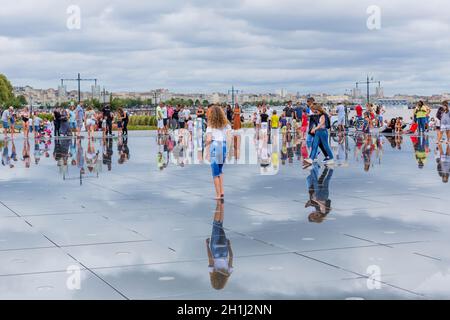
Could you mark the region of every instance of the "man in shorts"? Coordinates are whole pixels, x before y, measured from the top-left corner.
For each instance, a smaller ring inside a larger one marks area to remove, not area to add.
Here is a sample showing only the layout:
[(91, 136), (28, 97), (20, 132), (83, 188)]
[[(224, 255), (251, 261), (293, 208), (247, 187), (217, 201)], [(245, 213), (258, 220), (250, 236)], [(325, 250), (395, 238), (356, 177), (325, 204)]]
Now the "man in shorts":
[(339, 134), (345, 132), (345, 124), (346, 108), (344, 104), (342, 103), (340, 103), (336, 108), (336, 112), (338, 116), (338, 130)]
[(162, 109), (163, 103), (161, 103), (157, 106), (156, 111), (156, 115), (158, 131), (158, 134), (161, 134), (164, 129), (163, 114)]
[(11, 108), (7, 109), (5, 109), (2, 114), (2, 121), (3, 129), (5, 137), (7, 137), (9, 128), (9, 122), (11, 114)]
[(77, 124), (76, 120), (75, 107), (73, 106), (70, 107), (69, 116), (70, 120), (69, 121), (69, 125), (71, 136), (76, 130), (76, 124)]
[(167, 134), (168, 130), (169, 119), (168, 118), (168, 110), (166, 105), (164, 104), (162, 104), (161, 111), (162, 111), (163, 123), (164, 129), (164, 133)]

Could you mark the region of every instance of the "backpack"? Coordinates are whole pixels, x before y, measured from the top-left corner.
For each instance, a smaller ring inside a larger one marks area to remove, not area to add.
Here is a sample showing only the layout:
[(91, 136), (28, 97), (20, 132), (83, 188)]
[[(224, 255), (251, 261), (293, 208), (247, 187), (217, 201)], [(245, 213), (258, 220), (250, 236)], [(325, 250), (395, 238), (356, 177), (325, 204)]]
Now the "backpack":
[(326, 129), (331, 129), (331, 122), (330, 118), (327, 114), (323, 115), (325, 116), (325, 125)]

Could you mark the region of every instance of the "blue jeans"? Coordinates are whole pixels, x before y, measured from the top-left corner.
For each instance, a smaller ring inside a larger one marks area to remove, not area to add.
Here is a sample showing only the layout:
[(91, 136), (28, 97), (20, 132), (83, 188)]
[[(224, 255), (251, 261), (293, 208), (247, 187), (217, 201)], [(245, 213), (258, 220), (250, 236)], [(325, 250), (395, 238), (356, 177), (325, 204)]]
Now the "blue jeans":
[(223, 174), (223, 166), (225, 162), (226, 158), (227, 148), (226, 141), (222, 142), (218, 141), (214, 141), (211, 143), (210, 150), (210, 159), (212, 172), (212, 176), (214, 177), (218, 177)]
[(307, 135), (307, 139), (306, 141), (308, 148), (311, 148), (314, 140), (314, 136), (313, 136), (308, 133)]
[(314, 164), (310, 174), (307, 178), (307, 186), (310, 194), (314, 194), (316, 199), (320, 200), (325, 202), (325, 201), (329, 200), (329, 189), (330, 181), (333, 175), (334, 170), (326, 168), (319, 177), (320, 168), (318, 164)]
[(314, 160), (317, 156), (318, 152), (319, 144), (322, 144), (325, 150), (329, 160), (334, 159), (334, 158), (333, 154), (328, 142), (328, 130), (324, 129), (320, 129), (315, 132), (314, 140), (313, 141), (312, 148), (310, 156), (310, 159)]
[(423, 118), (417, 118), (418, 125), (419, 129), (419, 133), (421, 132), (425, 132), (425, 131), (427, 120), (424, 116)]
[(216, 259), (219, 258), (224, 258), (228, 257), (229, 254), (227, 240), (226, 236), (225, 231), (223, 228), (223, 222), (218, 221), (214, 221), (213, 224), (211, 239), (210, 244), (210, 248), (214, 258)]

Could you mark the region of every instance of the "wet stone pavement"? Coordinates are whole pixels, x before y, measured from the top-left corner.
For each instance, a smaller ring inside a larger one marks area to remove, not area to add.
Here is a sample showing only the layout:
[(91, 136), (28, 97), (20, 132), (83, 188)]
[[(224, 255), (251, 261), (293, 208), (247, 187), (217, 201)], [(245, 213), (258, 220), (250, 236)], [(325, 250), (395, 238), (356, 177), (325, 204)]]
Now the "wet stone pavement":
[[(450, 299), (450, 220), (448, 179), (450, 152), (445, 144), (438, 149), (433, 134), (428, 137), (407, 136), (399, 137), (382, 136), (333, 138), (331, 143), (337, 159), (334, 166), (328, 168), (319, 163), (306, 170), (302, 169), (302, 155), (307, 151), (300, 138), (287, 135), (268, 140), (256, 139), (253, 129), (235, 135), (228, 143), (229, 152), (225, 169), (225, 202), (215, 201), (210, 167), (202, 162), (201, 137), (182, 134), (160, 137), (151, 132), (132, 132), (128, 139), (30, 139), (27, 144), (22, 137), (0, 141), (2, 160), (0, 174), (0, 299), (379, 299)], [(207, 240), (216, 244), (216, 250), (208, 249)]]

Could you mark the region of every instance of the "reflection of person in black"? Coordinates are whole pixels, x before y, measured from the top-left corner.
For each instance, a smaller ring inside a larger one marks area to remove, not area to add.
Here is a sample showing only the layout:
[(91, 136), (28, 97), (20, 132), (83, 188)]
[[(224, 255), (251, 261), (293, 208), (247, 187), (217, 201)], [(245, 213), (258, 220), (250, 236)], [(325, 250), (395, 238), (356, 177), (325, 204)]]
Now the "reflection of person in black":
[(217, 202), (214, 217), (212, 233), (211, 237), (206, 240), (207, 251), (209, 264), (209, 273), (212, 287), (217, 290), (222, 290), (225, 286), (229, 278), (233, 271), (233, 253), (231, 247), (231, 242), (227, 239), (223, 228), (224, 212), (224, 200), (217, 200)]
[(67, 139), (63, 139), (61, 142), (61, 149), (63, 164), (63, 168), (66, 169), (67, 169), (68, 164), (69, 152), (71, 141)]
[(128, 145), (128, 140), (127, 136), (123, 136), (125, 137), (119, 137), (118, 147), (119, 157), (118, 163), (121, 164), (123, 164), (129, 160), (130, 158), (129, 150)]
[(310, 174), (307, 179), (307, 183), (309, 191), (310, 200), (308, 200), (305, 206), (306, 208), (313, 207), (313, 212), (309, 214), (308, 218), (309, 222), (322, 223), (331, 211), (331, 201), (329, 198), (329, 185), (333, 174), (333, 170), (325, 167), (322, 173), (319, 178), (319, 171), (320, 167), (318, 164), (314, 164)]
[(55, 141), (55, 143), (53, 155), (54, 159), (58, 162), (62, 159), (63, 155), (62, 147), (60, 139), (55, 137), (54, 143)]
[(107, 166), (109, 172), (112, 168), (112, 164), (113, 146), (113, 139), (109, 137), (103, 140), (104, 145), (103, 150), (103, 164)]

